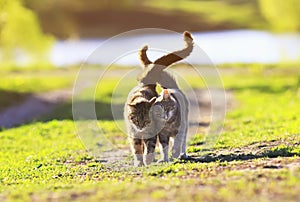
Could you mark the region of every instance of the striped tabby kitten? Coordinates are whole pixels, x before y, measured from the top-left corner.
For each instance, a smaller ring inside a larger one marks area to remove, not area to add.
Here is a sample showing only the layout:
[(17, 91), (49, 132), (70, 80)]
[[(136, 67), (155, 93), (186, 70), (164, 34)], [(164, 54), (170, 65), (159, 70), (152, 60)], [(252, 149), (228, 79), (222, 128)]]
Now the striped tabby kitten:
[[(170, 65), (188, 56), (191, 52), (193, 48), (193, 40), (189, 32), (184, 32), (184, 39), (186, 43), (186, 48), (166, 55), (160, 58), (153, 63), (148, 58), (146, 54), (148, 47), (146, 46), (140, 50), (140, 59), (144, 69), (142, 76), (138, 79), (139, 85), (130, 92), (124, 109), (124, 116), (130, 141), (131, 149), (134, 156), (134, 165), (137, 166), (147, 165), (154, 161), (154, 153), (158, 133), (163, 140), (163, 136), (169, 137), (175, 136), (174, 146), (172, 151), (173, 157), (178, 158), (182, 152), (185, 156), (185, 141), (187, 130), (187, 125), (188, 103), (186, 97), (179, 89), (174, 78), (164, 71), (163, 70)], [(158, 95), (155, 90), (157, 82), (170, 93), (170, 97), (176, 101), (176, 107), (178, 107), (177, 115), (181, 115), (176, 120), (177, 133), (170, 135), (169, 132), (167, 136), (161, 132), (168, 131), (165, 124), (169, 124), (167, 120), (163, 120), (157, 117), (152, 109), (152, 105), (156, 102), (156, 105), (160, 105), (156, 101)], [(165, 141), (161, 141), (164, 149), (165, 151), (167, 149)], [(164, 158), (161, 160), (168, 161), (167, 155), (164, 153)]]
[[(180, 112), (181, 112), (179, 101), (170, 93), (170, 89), (164, 89), (157, 99), (156, 100), (153, 107), (151, 111), (153, 116), (154, 122), (163, 124), (163, 128), (159, 131), (158, 135), (160, 146), (161, 156), (161, 160), (160, 158), (159, 162), (167, 162), (169, 159), (168, 155), (169, 151), (169, 141), (171, 136), (173, 138), (178, 134), (180, 125), (186, 123), (181, 123), (181, 116)], [(180, 152), (182, 151), (177, 151), (175, 147), (174, 146), (174, 150), (171, 155), (178, 158), (179, 154), (175, 154), (176, 152)], [(178, 137), (184, 134), (180, 134)]]
[(169, 141), (171, 137), (174, 141), (174, 144), (172, 148), (172, 158), (186, 158), (186, 140), (188, 128), (188, 112), (189, 108), (188, 105), (188, 101), (184, 94), (178, 89), (172, 89), (164, 89), (156, 100), (153, 107), (151, 111), (153, 115), (154, 122), (158, 125), (163, 125), (162, 129), (158, 132), (158, 137), (160, 145), (161, 158), (158, 162), (169, 162)]
[[(172, 158), (186, 158), (186, 141), (188, 129), (188, 113), (189, 109), (188, 105), (188, 101), (185, 95), (179, 88), (177, 84), (175, 79), (167, 72), (162, 70), (173, 63), (177, 61), (181, 58), (187, 57), (191, 52), (193, 48), (193, 38), (189, 32), (184, 32), (184, 39), (186, 43), (186, 48), (180, 51), (174, 52), (170, 54), (163, 57), (168, 58), (164, 60), (160, 59), (160, 64), (164, 64), (161, 68), (155, 67), (161, 71), (155, 72), (161, 76), (157, 81), (163, 89), (164, 89), (156, 100), (152, 112), (155, 114), (151, 115), (155, 121), (156, 125), (163, 125), (163, 128), (159, 128), (160, 130), (158, 134), (161, 152), (161, 157), (160, 162), (165, 162), (169, 160), (168, 156), (169, 146), (169, 140), (170, 138), (174, 139), (174, 144), (172, 148)], [(144, 55), (149, 62), (146, 53)], [(180, 55), (181, 57), (177, 56)]]

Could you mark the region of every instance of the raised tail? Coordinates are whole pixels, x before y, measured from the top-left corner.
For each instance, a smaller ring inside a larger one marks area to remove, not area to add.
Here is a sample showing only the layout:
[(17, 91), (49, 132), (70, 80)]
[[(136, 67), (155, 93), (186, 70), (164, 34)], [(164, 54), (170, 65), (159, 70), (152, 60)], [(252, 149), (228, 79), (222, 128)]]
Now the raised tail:
[(149, 59), (146, 52), (148, 50), (148, 46), (146, 45), (139, 51), (139, 55), (141, 63), (144, 67), (148, 66), (149, 64), (153, 64), (152, 63)]
[(164, 67), (163, 69), (174, 63), (183, 59), (189, 56), (193, 49), (193, 38), (191, 34), (187, 31), (185, 31), (184, 34), (184, 41), (186, 42), (186, 46), (184, 49), (177, 51), (175, 51), (160, 58), (155, 61), (154, 64), (160, 65)]
[(174, 63), (183, 59), (190, 55), (193, 49), (193, 38), (191, 34), (187, 31), (186, 31), (183, 33), (184, 37), (184, 41), (186, 42), (186, 46), (184, 49), (177, 51), (175, 51), (162, 57), (158, 59), (153, 63), (154, 62), (150, 61), (147, 55), (148, 46), (146, 45), (139, 51), (139, 55), (141, 63), (144, 67), (148, 66), (150, 64), (157, 64), (164, 68), (161, 69), (163, 69)]
[(185, 58), (190, 55), (191, 51), (192, 53), (194, 43), (193, 42), (193, 38), (191, 34), (187, 31), (185, 31), (183, 35), (184, 35), (184, 40), (186, 43), (186, 47), (181, 50), (177, 51), (175, 51), (160, 58), (155, 61), (154, 63), (150, 61), (147, 55), (148, 46), (144, 46), (139, 52), (140, 61), (145, 68), (142, 74), (138, 77), (138, 81), (147, 85), (159, 83), (162, 87), (167, 88), (178, 88), (178, 86), (175, 79), (167, 72), (163, 71), (166, 68), (170, 65)]

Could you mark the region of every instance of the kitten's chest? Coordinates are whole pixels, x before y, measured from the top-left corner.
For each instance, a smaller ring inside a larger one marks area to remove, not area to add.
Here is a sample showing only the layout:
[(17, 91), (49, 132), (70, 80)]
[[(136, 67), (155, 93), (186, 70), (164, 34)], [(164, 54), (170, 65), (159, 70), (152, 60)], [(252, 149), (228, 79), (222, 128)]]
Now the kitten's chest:
[(174, 135), (177, 134), (179, 126), (180, 126), (180, 115), (176, 113), (175, 113), (166, 123), (164, 126), (164, 131)]

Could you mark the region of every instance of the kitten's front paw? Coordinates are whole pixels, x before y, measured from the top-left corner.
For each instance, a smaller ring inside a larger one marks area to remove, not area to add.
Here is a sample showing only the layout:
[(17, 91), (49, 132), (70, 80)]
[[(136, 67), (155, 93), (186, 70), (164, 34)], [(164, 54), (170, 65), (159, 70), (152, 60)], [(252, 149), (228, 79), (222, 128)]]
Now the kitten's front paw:
[(168, 163), (170, 161), (167, 160), (161, 159), (156, 162), (158, 163)]
[(179, 159), (184, 160), (186, 160), (190, 158), (186, 153), (182, 153), (181, 155), (180, 153)]
[(146, 154), (144, 159), (144, 163), (146, 166), (152, 163), (153, 161), (154, 163), (155, 155), (154, 153), (149, 153), (151, 154)]
[(144, 161), (135, 161), (134, 164), (135, 167), (140, 167), (144, 165), (143, 162)]
[(177, 159), (180, 158), (180, 152), (176, 151), (173, 151), (172, 154), (171, 158), (173, 159)]

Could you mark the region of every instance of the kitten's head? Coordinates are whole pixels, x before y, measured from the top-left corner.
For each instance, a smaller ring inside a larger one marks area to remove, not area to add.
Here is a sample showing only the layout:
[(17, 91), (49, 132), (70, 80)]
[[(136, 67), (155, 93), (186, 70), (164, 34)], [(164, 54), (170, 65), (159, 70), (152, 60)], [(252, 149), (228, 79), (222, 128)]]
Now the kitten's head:
[(175, 115), (177, 111), (177, 103), (176, 101), (169, 91), (170, 90), (164, 89), (156, 100), (153, 106), (152, 113), (153, 117), (157, 119), (161, 119), (165, 121), (168, 121), (172, 119)]
[(156, 97), (154, 97), (150, 100), (148, 100), (142, 97), (138, 97), (140, 98), (135, 99), (128, 104), (129, 116), (128, 118), (138, 127), (136, 128), (143, 129), (146, 125), (150, 124), (151, 120), (149, 114), (149, 112), (156, 99)]

